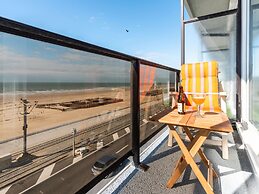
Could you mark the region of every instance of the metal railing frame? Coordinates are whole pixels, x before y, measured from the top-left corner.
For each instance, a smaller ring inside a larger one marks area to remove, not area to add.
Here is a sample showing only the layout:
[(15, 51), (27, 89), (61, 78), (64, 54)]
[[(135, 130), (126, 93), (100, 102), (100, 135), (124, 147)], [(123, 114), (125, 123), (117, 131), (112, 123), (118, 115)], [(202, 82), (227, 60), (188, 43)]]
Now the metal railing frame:
[(167, 70), (175, 73), (175, 85), (178, 89), (179, 76), (180, 70), (173, 68), (136, 57), (101, 47), (55, 33), (51, 32), (38, 28), (15, 21), (6, 18), (0, 17), (0, 32), (2, 32), (36, 40), (70, 48), (87, 52), (105, 56), (128, 61), (131, 62), (131, 79), (130, 83), (131, 87), (131, 104), (130, 102), (131, 110), (131, 137), (132, 149), (120, 158), (99, 175), (94, 178), (86, 185), (82, 188), (78, 188), (80, 193), (85, 193), (88, 191), (110, 173), (124, 160), (130, 156), (133, 156), (133, 159), (135, 166), (141, 165), (140, 160), (140, 147), (163, 128), (160, 128), (140, 142), (140, 93), (139, 89), (140, 71), (140, 65), (145, 65), (155, 67), (161, 69)]

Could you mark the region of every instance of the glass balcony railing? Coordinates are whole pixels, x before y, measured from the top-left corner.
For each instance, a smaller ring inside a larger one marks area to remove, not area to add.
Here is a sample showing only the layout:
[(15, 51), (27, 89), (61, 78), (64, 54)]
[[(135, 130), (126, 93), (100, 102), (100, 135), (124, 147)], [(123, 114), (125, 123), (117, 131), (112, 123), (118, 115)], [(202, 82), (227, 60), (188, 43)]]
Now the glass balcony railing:
[(149, 118), (154, 115), (162, 111), (170, 106), (171, 101), (170, 95), (170, 91), (176, 91), (175, 84), (175, 72), (173, 72), (159, 68), (151, 67), (147, 65), (141, 65), (140, 68), (140, 105), (141, 109), (140, 112), (141, 114), (140, 143), (156, 131), (161, 126), (153, 123), (148, 123)]
[[(133, 106), (138, 106), (140, 111), (139, 140), (137, 146), (163, 127), (149, 122), (149, 117), (171, 105), (169, 91), (175, 91), (177, 82), (176, 77), (177, 70), (130, 56), (82, 42), (9, 20), (0, 17), (0, 68), (0, 180), (0, 189), (15, 193), (24, 192), (34, 192), (38, 191), (60, 193), (74, 193), (83, 188), (87, 191), (103, 178), (113, 176), (123, 160), (132, 154), (132, 144), (135, 140), (132, 134), (132, 130), (139, 130), (132, 127), (132, 114), (134, 114)], [(139, 70), (136, 76), (139, 78), (139, 91), (132, 88), (132, 68), (136, 61), (140, 62)], [(139, 101), (131, 95), (139, 93)]]
[(249, 94), (249, 105), (250, 109), (249, 114), (249, 120), (255, 125), (258, 130), (259, 126), (259, 92), (258, 88), (259, 78), (259, 64), (258, 60), (259, 54), (259, 30), (258, 26), (259, 14), (259, 0), (249, 2), (251, 3), (250, 8), (251, 6), (250, 19), (250, 28), (249, 26), (250, 34), (250, 53), (249, 59), (250, 57), (249, 70), (250, 89)]

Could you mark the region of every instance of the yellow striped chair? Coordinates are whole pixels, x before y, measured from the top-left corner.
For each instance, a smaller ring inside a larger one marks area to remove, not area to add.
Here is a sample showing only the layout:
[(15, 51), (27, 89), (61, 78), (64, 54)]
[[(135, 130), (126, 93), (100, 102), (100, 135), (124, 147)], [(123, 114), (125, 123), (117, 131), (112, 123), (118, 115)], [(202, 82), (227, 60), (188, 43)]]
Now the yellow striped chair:
[(183, 86), (185, 94), (186, 94), (188, 99), (189, 105), (188, 103), (187, 109), (196, 109), (196, 105), (195, 104), (192, 100), (191, 94), (196, 93), (205, 93), (207, 94), (204, 102), (201, 107), (201, 110), (206, 111), (217, 112), (221, 111), (221, 109), (219, 105), (219, 95), (218, 72), (218, 64), (215, 60), (210, 62), (206, 62), (190, 64), (183, 64), (181, 68), (181, 78), (182, 80), (181, 85)]
[[(195, 110), (196, 106), (192, 99), (191, 94), (196, 93), (206, 93), (205, 101), (201, 107), (201, 111), (218, 112), (222, 111), (226, 113), (226, 104), (225, 102), (226, 98), (226, 94), (222, 92), (221, 94), (218, 89), (221, 88), (219, 83), (218, 76), (218, 64), (215, 60), (210, 62), (204, 62), (189, 64), (183, 64), (181, 67), (181, 84), (183, 88), (188, 100), (186, 108), (188, 110)], [(220, 133), (222, 139), (216, 141), (214, 140), (207, 140), (207, 144), (216, 145), (222, 146), (222, 158), (227, 159), (228, 157), (228, 152), (227, 133)], [(172, 144), (172, 140), (169, 139), (168, 144)], [(173, 137), (168, 137), (171, 138)]]

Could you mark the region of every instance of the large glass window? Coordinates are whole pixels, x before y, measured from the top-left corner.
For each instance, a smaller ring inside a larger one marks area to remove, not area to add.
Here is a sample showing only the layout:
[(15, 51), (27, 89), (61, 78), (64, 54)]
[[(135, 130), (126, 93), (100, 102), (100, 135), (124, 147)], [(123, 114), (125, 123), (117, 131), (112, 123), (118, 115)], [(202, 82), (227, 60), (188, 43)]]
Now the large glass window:
[(250, 29), (250, 61), (249, 65), (250, 95), (249, 93), (250, 99), (250, 120), (258, 129), (259, 127), (259, 0), (253, 0), (251, 6)]
[(219, 80), (223, 89), (219, 91), (225, 91), (227, 94), (227, 113), (230, 118), (236, 118), (236, 52), (236, 14), (231, 14), (233, 15), (229, 15), (201, 21), (192, 23), (185, 25), (186, 30), (185, 37), (186, 42), (185, 47), (185, 63), (191, 63), (203, 61), (209, 61), (213, 60), (218, 61), (219, 67)]
[(171, 91), (175, 91), (175, 73), (165, 70), (145, 65), (141, 65), (140, 68), (140, 109), (140, 140), (141, 142), (148, 137), (153, 133), (159, 129), (162, 125), (157, 123), (148, 122), (150, 116), (154, 116), (155, 114), (160, 112), (164, 110), (165, 108), (169, 107), (171, 102), (169, 93)]
[[(0, 165), (0, 189), (11, 183), (10, 193), (19, 193), (31, 186), (42, 181), (41, 173), (48, 168), (48, 178), (55, 173), (60, 172), (66, 167), (69, 172), (60, 175), (63, 181), (62, 185), (56, 184), (46, 187), (41, 191), (48, 193), (47, 189), (54, 193), (74, 193), (85, 185), (115, 160), (120, 158), (131, 149), (130, 90), (130, 74), (131, 62), (86, 52), (0, 32), (0, 134), (0, 156), (5, 157), (6, 163)], [(98, 166), (98, 161), (107, 160), (107, 156), (112, 156), (111, 160), (102, 167)], [(81, 168), (72, 164), (81, 164)], [(32, 175), (34, 181), (28, 181)], [(73, 187), (68, 183), (73, 181)]]

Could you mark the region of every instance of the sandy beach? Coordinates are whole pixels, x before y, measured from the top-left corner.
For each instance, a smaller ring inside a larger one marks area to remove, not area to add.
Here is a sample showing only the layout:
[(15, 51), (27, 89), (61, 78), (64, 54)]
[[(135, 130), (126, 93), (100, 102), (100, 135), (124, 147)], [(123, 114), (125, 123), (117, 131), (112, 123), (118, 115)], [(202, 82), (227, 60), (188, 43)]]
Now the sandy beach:
[(28, 133), (32, 133), (44, 130), (68, 123), (84, 119), (120, 109), (124, 108), (129, 107), (130, 103), (130, 92), (129, 88), (104, 88), (96, 90), (94, 89), (88, 90), (74, 91), (30, 93), (26, 95), (16, 94), (12, 94), (4, 95), (0, 96), (0, 119), (0, 141), (6, 140), (21, 136), (23, 135), (23, 115), (21, 114), (23, 111), (23, 107), (20, 99), (26, 97), (30, 102), (32, 106), (36, 100), (40, 104), (60, 103), (87, 99), (92, 98), (110, 98), (123, 99), (123, 101), (105, 105), (89, 108), (85, 108), (66, 111), (55, 110), (53, 109), (39, 108), (36, 106), (28, 116)]

